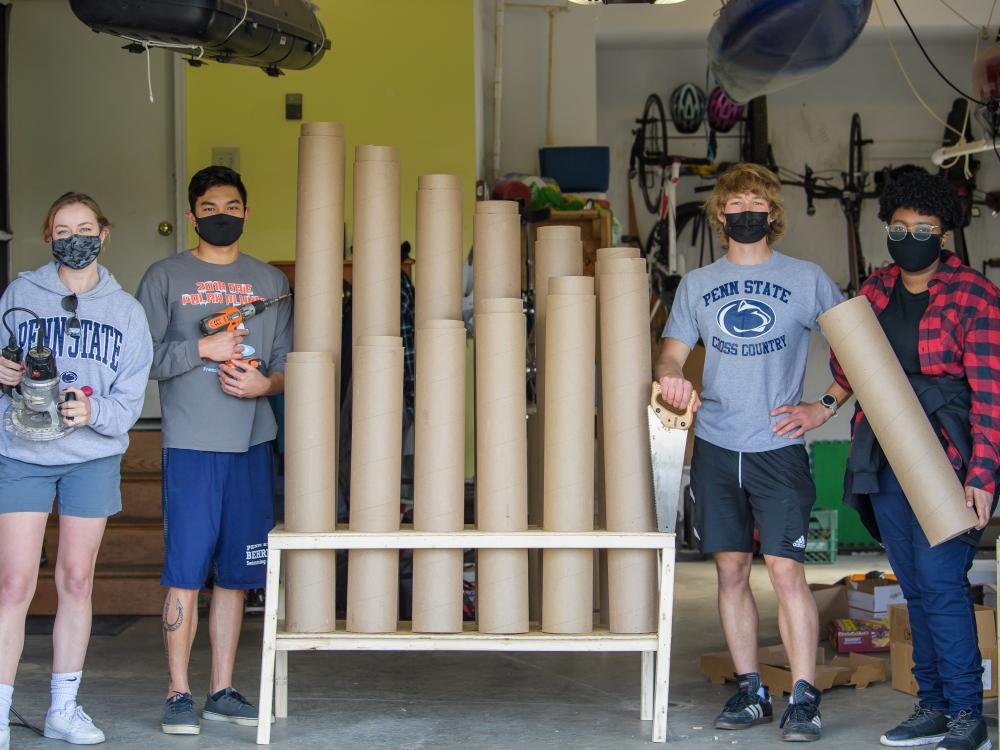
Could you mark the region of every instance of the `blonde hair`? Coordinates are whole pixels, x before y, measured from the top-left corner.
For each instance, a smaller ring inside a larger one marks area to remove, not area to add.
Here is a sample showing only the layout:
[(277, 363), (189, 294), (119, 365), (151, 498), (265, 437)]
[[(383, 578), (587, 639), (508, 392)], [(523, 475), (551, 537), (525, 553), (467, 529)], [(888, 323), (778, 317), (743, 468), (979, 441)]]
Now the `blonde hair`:
[(99, 230), (110, 228), (111, 224), (96, 201), (88, 195), (71, 191), (64, 194), (55, 200), (49, 209), (42, 227), (42, 240), (47, 243), (52, 241), (52, 225), (55, 215), (63, 208), (70, 205), (81, 204), (92, 210), (97, 220)]
[(727, 242), (723, 224), (719, 219), (719, 214), (724, 214), (727, 201), (734, 195), (745, 193), (752, 193), (768, 201), (770, 208), (769, 213), (770, 223), (767, 239), (769, 243), (777, 242), (784, 233), (784, 205), (780, 192), (781, 186), (778, 178), (772, 171), (761, 165), (750, 163), (737, 163), (720, 175), (704, 208), (706, 215), (722, 241)]

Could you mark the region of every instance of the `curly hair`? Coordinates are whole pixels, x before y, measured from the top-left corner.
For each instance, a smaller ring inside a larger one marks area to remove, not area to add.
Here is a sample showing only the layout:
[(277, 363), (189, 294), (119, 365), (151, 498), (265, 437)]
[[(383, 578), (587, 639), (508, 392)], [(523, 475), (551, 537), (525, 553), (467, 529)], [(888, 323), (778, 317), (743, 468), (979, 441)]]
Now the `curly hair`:
[(718, 216), (725, 213), (725, 205), (731, 196), (743, 193), (752, 193), (768, 201), (770, 208), (770, 223), (767, 239), (770, 244), (780, 239), (785, 229), (783, 200), (780, 193), (780, 183), (778, 177), (766, 167), (751, 163), (737, 163), (721, 174), (717, 180), (710, 196), (706, 202), (704, 209), (707, 216), (722, 242), (727, 241), (723, 223), (719, 221)]
[(927, 216), (938, 217), (942, 232), (950, 231), (962, 225), (964, 220), (964, 213), (956, 190), (944, 177), (931, 174), (922, 169), (914, 169), (905, 172), (889, 182), (883, 189), (879, 199), (879, 219), (888, 224), (897, 209), (906, 208)]

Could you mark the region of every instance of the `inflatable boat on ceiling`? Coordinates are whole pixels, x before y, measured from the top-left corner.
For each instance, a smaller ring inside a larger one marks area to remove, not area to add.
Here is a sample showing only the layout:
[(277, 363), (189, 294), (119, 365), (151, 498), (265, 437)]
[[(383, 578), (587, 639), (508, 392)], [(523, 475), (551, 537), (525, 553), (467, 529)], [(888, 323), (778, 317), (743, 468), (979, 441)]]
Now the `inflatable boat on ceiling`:
[(215, 61), (259, 67), (271, 75), (277, 75), (283, 70), (301, 70), (316, 65), (330, 46), (330, 42), (311, 2), (307, 0), (113, 0), (70, 0), (71, 7), (76, 16), (94, 31), (119, 36), (135, 45), (161, 46), (182, 53)]
[(708, 39), (708, 55), (712, 70), (722, 86), (733, 99), (742, 102), (783, 89), (800, 82), (832, 65), (853, 45), (866, 24), (873, 0), (728, 0), (711, 28)]

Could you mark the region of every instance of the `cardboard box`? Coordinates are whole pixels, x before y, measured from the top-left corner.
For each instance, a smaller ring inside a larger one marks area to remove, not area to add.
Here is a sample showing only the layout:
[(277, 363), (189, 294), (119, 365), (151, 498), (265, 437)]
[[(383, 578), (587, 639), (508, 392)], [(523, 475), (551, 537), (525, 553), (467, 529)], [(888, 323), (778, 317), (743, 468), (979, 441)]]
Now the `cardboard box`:
[(840, 584), (829, 585), (825, 584), (810, 584), (809, 587), (816, 603), (819, 617), (819, 637), (821, 641), (829, 638), (829, 623), (833, 620), (848, 617), (847, 586)]
[(831, 645), (838, 654), (853, 653), (865, 653), (888, 652), (890, 649), (889, 620), (879, 620), (859, 621), (848, 618), (831, 620), (829, 629)]
[(847, 593), (848, 603), (848, 617), (857, 620), (876, 620), (888, 618), (888, 606), (905, 603), (901, 588), (898, 584), (870, 579), (859, 581), (849, 581)]
[[(907, 610), (904, 604), (890, 607), (891, 675), (892, 688), (911, 695), (916, 695), (918, 690), (916, 682), (912, 675), (913, 658), (912, 634)], [(998, 649), (995, 610), (981, 605), (975, 605), (975, 616), (978, 633), (978, 640), (983, 666), (983, 676), (984, 698), (998, 697)]]
[[(822, 691), (838, 685), (847, 685), (862, 689), (872, 683), (886, 680), (885, 664), (882, 659), (855, 653), (845, 656), (834, 657), (830, 664), (826, 664), (823, 649), (818, 649), (815, 686)], [(771, 693), (777, 696), (792, 693), (793, 682), (786, 653), (781, 645), (759, 648), (758, 657), (762, 681)], [(734, 667), (728, 651), (702, 654), (700, 665), (701, 670), (713, 683), (720, 684), (734, 679)]]

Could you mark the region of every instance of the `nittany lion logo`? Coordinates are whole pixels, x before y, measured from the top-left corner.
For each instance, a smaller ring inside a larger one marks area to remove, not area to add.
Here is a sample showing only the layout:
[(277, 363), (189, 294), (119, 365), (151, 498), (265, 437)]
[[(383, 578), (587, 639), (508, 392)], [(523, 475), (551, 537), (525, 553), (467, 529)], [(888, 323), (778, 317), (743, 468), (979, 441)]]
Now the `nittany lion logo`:
[(731, 336), (738, 338), (750, 339), (757, 338), (766, 334), (772, 329), (775, 323), (775, 315), (771, 307), (762, 302), (754, 300), (737, 300), (724, 305), (719, 311), (717, 317), (717, 323), (722, 330)]

